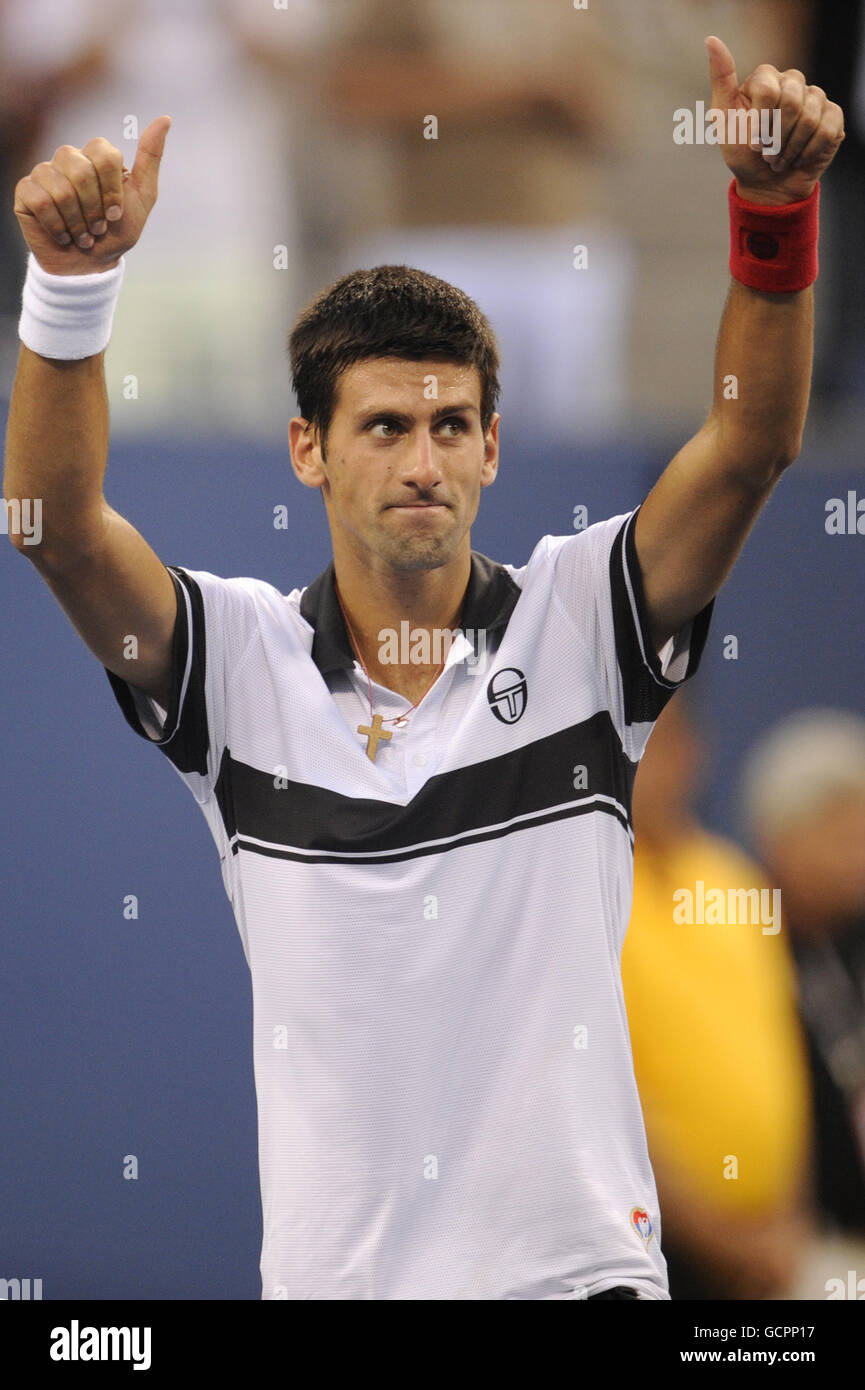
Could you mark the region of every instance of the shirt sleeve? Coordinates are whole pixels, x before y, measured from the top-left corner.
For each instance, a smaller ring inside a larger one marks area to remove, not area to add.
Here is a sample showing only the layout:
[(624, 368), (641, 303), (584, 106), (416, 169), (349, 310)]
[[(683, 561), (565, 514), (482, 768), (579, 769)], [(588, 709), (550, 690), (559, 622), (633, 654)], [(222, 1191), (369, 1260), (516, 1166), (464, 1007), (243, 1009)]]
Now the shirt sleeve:
[(576, 536), (553, 540), (552, 558), (555, 565), (555, 591), (587, 646), (602, 684), (605, 701), (628, 757), (641, 758), (652, 726), (677, 688), (696, 673), (704, 649), (714, 605), (714, 599), (670, 638), (658, 654), (651, 641), (642, 575), (634, 541), (637, 509), (595, 524)]
[(131, 683), (104, 668), (127, 723), (140, 736), (157, 745), (182, 776), (200, 802), (206, 801), (215, 789), (226, 747), (226, 712), (228, 688), (233, 674), (258, 630), (253, 580), (224, 579), (206, 572), (166, 566), (175, 586), (177, 606), (171, 658), (171, 691), (167, 710)]

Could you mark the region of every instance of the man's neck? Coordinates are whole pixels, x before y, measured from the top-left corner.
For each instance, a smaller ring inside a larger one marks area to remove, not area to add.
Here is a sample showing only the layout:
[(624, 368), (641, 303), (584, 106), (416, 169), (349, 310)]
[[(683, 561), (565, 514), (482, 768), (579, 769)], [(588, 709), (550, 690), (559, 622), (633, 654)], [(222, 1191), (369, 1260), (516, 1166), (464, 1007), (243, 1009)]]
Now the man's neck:
[(338, 595), (350, 626), (349, 637), (371, 679), (415, 703), (421, 698), (443, 667), (449, 645), (447, 637), (458, 626), (471, 570), (470, 551), (456, 562), (430, 570), (376, 573), (361, 567), (344, 557), (334, 560)]

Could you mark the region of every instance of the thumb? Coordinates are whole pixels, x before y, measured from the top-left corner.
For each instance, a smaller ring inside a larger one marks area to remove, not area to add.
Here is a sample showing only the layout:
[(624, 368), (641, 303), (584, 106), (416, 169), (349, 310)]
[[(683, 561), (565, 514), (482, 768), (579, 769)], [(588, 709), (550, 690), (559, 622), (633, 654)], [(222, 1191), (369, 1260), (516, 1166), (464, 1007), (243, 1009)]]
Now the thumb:
[(152, 203), (156, 201), (158, 173), (167, 134), (172, 122), (169, 116), (161, 116), (154, 119), (142, 133), (139, 140), (135, 161), (131, 173), (131, 180), (140, 194)]
[(739, 85), (732, 54), (723, 41), (715, 36), (709, 36), (704, 41), (708, 52), (710, 69), (711, 91), (712, 106), (719, 109), (727, 109), (733, 106), (739, 92)]

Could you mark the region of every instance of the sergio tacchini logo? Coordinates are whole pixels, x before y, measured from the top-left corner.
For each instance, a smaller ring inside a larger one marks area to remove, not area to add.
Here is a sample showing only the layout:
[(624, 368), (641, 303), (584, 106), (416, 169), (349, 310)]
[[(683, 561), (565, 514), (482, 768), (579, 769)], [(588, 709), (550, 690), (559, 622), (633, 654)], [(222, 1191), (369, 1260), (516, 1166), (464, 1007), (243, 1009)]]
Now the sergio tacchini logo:
[(523, 672), (515, 668), (505, 668), (493, 674), (487, 686), (487, 699), (493, 714), (502, 722), (509, 724), (517, 722), (524, 712), (527, 702), (527, 683)]

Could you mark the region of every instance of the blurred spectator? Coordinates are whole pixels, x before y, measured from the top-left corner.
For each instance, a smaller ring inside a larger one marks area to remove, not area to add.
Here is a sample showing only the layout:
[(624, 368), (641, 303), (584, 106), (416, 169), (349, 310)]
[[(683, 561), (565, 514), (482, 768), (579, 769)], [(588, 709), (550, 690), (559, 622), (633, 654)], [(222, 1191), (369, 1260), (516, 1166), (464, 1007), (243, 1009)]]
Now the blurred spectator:
[(786, 927), (790, 933), (798, 977), (800, 1010), (807, 1036), (816, 1118), (816, 1186), (821, 1217), (828, 1227), (855, 1237), (865, 1237), (865, 719), (845, 711), (813, 709), (794, 714), (773, 727), (749, 754), (743, 775), (742, 806), (748, 829), (773, 882), (781, 887)]
[(638, 423), (676, 435), (701, 423), (710, 405), (716, 335), (728, 284), (729, 234), (726, 194), (729, 177), (717, 147), (673, 144), (673, 111), (711, 105), (704, 37), (718, 34), (732, 51), (741, 81), (760, 63), (769, 62), (781, 69), (805, 66), (809, 0), (640, 0), (605, 0), (599, 11), (616, 64), (616, 93), (628, 120), (619, 155), (608, 167), (608, 185), (618, 225), (628, 236), (636, 255), (635, 296), (631, 307), (628, 373), (630, 410)]
[[(714, 29), (728, 41), (744, 74), (755, 62), (802, 63), (799, 0), (611, 0), (583, 11), (554, 0), (282, 0), (280, 6), (223, 0), (4, 0), (0, 13), (3, 72), (52, 105), (35, 127), (21, 117), (12, 155), (30, 145), (25, 169), (63, 143), (82, 144), (98, 132), (134, 155), (125, 118), (172, 114), (157, 211), (130, 261), (108, 359), (113, 433), (171, 427), (280, 434), (291, 407), (283, 340), (299, 302), (345, 269), (388, 259), (418, 264), (459, 284), (478, 299), (498, 330), (503, 349), (503, 408), (555, 440), (583, 439), (662, 421), (666, 433), (694, 426), (708, 404), (715, 334), (726, 281), (725, 173), (716, 149), (673, 145), (673, 111), (709, 95), (703, 36)], [(83, 78), (96, 52), (101, 76), (81, 95), (57, 78), (60, 62)], [(5, 272), (8, 346), (23, 263)], [(137, 402), (120, 389), (130, 375), (138, 378)], [(574, 249), (586, 246), (586, 269), (574, 268)], [(436, 139), (424, 138), (428, 116), (439, 122)]]
[[(659, 719), (637, 773), (634, 796), (635, 878), (633, 910), (621, 961), (637, 1080), (660, 1200), (663, 1250), (668, 1262), (672, 1298), (759, 1298), (788, 1296), (810, 1241), (807, 1162), (810, 1124), (807, 1062), (796, 1014), (793, 970), (784, 936), (764, 911), (712, 925), (696, 905), (701, 890), (746, 890), (770, 886), (760, 869), (733, 844), (703, 829), (693, 809), (706, 764), (706, 746), (691, 712), (692, 695), (678, 691)], [(693, 921), (677, 920), (673, 910), (683, 905), (682, 889), (693, 895)]]
[[(327, 161), (316, 160), (318, 191), (311, 193), (310, 204), (334, 203), (330, 257), (343, 270), (385, 262), (411, 263), (454, 282), (474, 297), (491, 319), (502, 349), (502, 409), (512, 420), (525, 416), (549, 438), (561, 440), (611, 431), (626, 403), (626, 329), (631, 273), (630, 250), (612, 220), (602, 172), (622, 124), (613, 59), (605, 46), (596, 7), (580, 13), (556, 0), (438, 0), (356, 0), (345, 7), (341, 38), (333, 44), (331, 74), (323, 96), (332, 131)], [(587, 248), (587, 268), (574, 267), (576, 246)]]
[(0, 210), (0, 396), (8, 396), (18, 354), (17, 325), (26, 251), (13, 210), (14, 186), (41, 157), (41, 138), (52, 109), (68, 101), (80, 88), (86, 88), (105, 70), (106, 54), (100, 37), (81, 36), (80, 5), (56, 6), (53, 24), (34, 27), (28, 22), (20, 24), (25, 12), (14, 0), (0, 0), (0, 181), (4, 190)]
[[(503, 345), (503, 412), (558, 440), (584, 438), (658, 422), (669, 433), (696, 426), (709, 406), (715, 338), (727, 281), (726, 171), (716, 148), (673, 144), (673, 112), (710, 98), (704, 36), (715, 31), (731, 46), (743, 77), (758, 62), (801, 63), (803, 5), (794, 0), (639, 0), (609, 0), (580, 12), (558, 0), (418, 0), (343, 0), (341, 38), (334, 34), (332, 81), (324, 88), (321, 125), (306, 150), (305, 207), (330, 206), (326, 260), (343, 268), (385, 260), (412, 262), (463, 285), (488, 313)], [(573, 247), (588, 247), (587, 269), (573, 269)], [(438, 119), (437, 139), (423, 138), (428, 115)]]
[[(139, 244), (131, 251), (107, 360), (113, 435), (165, 427), (282, 435), (292, 407), (284, 338), (299, 300), (297, 277), (298, 210), (292, 187), (292, 148), (297, 135), (297, 100), (312, 74), (327, 12), (324, 0), (287, 0), (278, 8), (238, 0), (32, 0), (6, 0), (1, 15), (4, 72), (16, 74), (19, 86), (32, 86), (45, 103), (41, 121), (21, 123), (15, 138), (28, 157), (18, 176), (65, 143), (80, 147), (99, 134), (120, 148), (131, 168), (140, 131), (158, 114), (173, 117), (160, 173), (159, 202)], [(73, 66), (96, 48), (102, 57), (87, 86), (54, 85), (59, 62)], [(3, 271), (15, 281), (16, 301), (24, 274), (23, 241), (17, 264)], [(130, 376), (137, 378), (137, 392), (120, 389)]]

